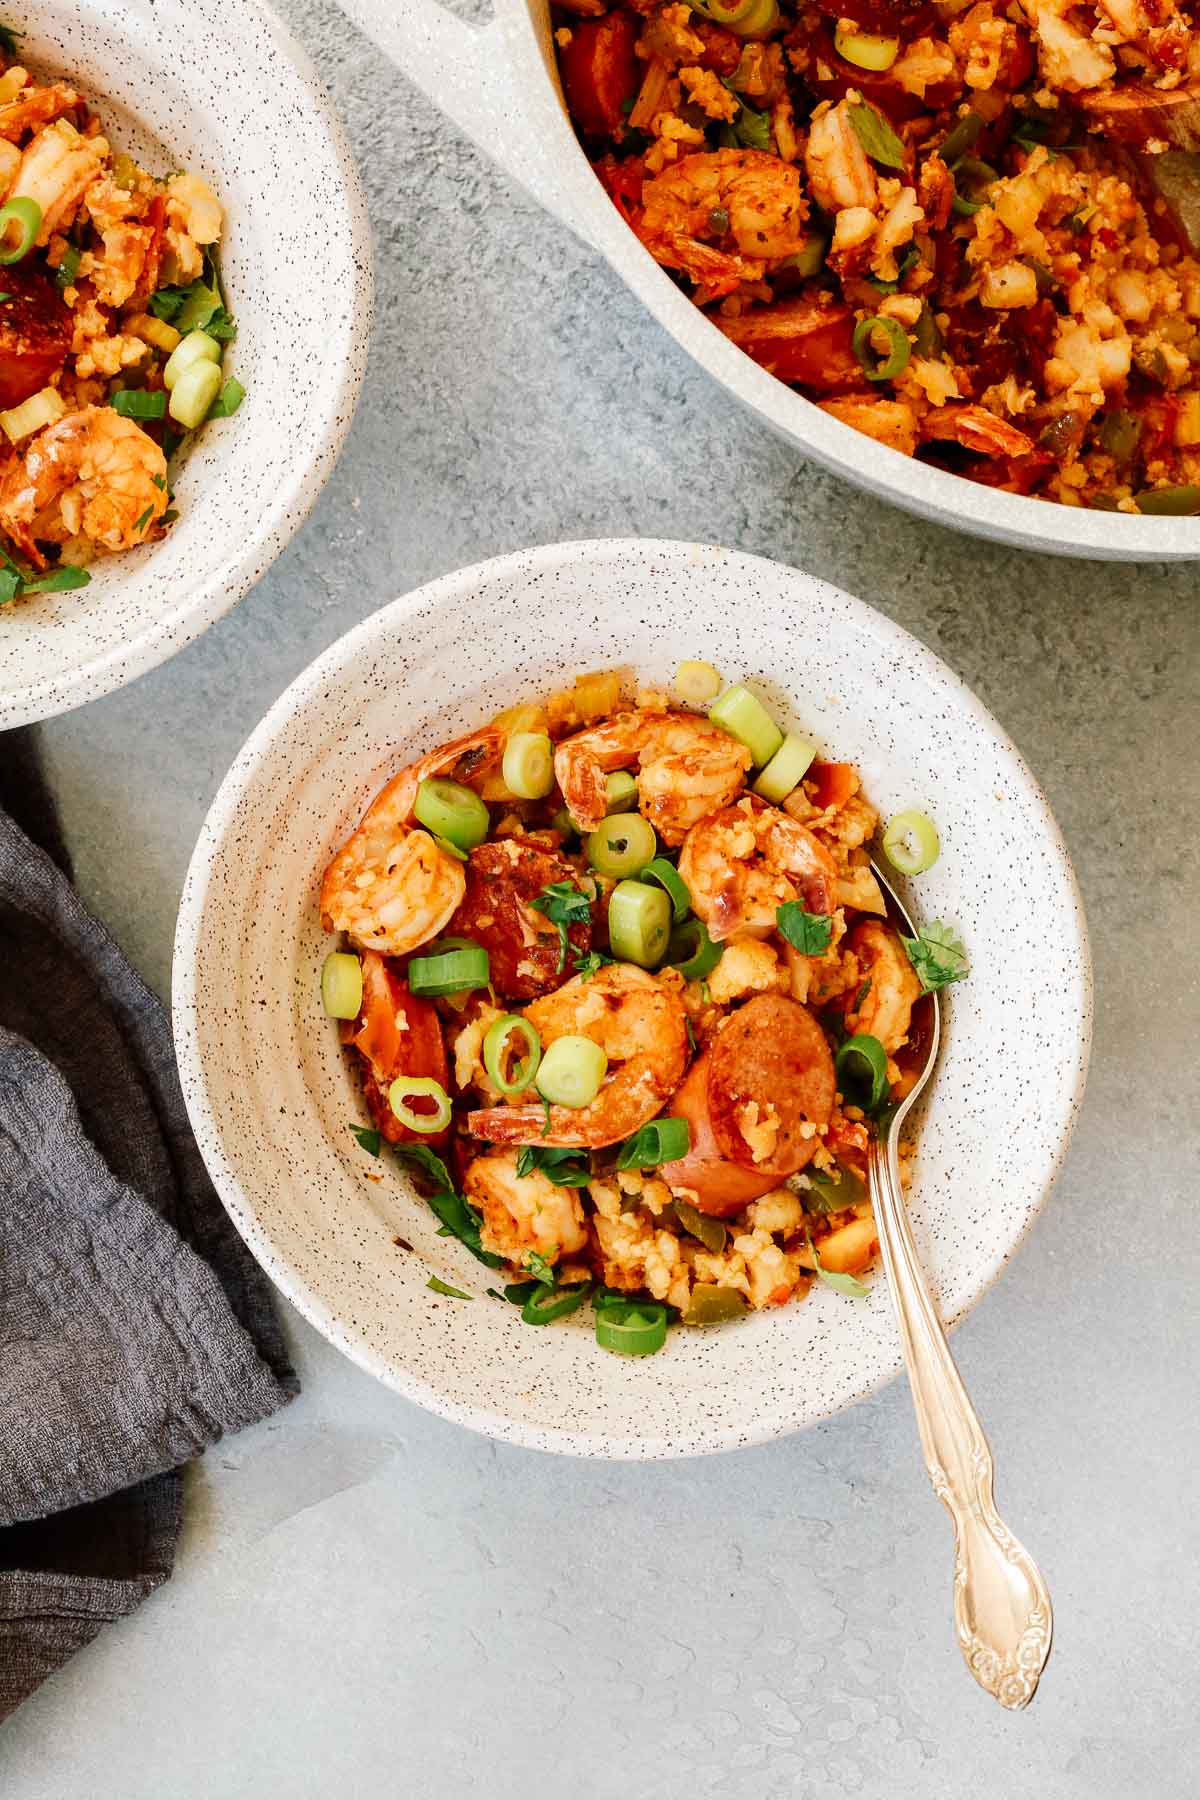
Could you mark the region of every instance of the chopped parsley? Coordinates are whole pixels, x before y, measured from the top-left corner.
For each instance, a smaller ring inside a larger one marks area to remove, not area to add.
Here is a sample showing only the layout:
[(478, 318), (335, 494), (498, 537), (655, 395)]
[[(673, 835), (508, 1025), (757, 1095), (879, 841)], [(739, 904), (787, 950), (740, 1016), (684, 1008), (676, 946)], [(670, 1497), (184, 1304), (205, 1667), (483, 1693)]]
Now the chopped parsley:
[(934, 921), (915, 938), (901, 937), (901, 941), (912, 965), (920, 980), (923, 992), (928, 993), (965, 978), (969, 971), (967, 955), (962, 941), (944, 921)]
[(854, 1276), (850, 1274), (825, 1269), (822, 1263), (810, 1233), (806, 1229), (806, 1236), (809, 1248), (812, 1255), (816, 1274), (823, 1283), (852, 1298), (863, 1298), (869, 1296), (869, 1289)]
[(885, 166), (903, 171), (906, 166), (904, 146), (884, 117), (872, 106), (864, 102), (849, 105), (848, 111), (850, 122), (864, 151), (872, 160)]
[(585, 956), (577, 957), (573, 960), (573, 966), (578, 974), (585, 979), (592, 977), (603, 967), (611, 965), (615, 959), (605, 953), (593, 950)]
[(578, 923), (590, 923), (591, 915), (589, 897), (569, 880), (546, 885), (538, 896), (529, 902), (531, 908), (543, 914), (556, 926), (559, 936), (559, 956), (556, 968), (559, 973), (564, 970), (569, 946), (569, 926)]
[(153, 514), (153, 506), (148, 506), (135, 522), (134, 526), (134, 530), (139, 533), (143, 532), (150, 520)]
[(781, 934), (791, 946), (803, 955), (820, 955), (829, 949), (832, 936), (832, 918), (827, 915), (810, 913), (798, 902), (792, 901), (781, 904), (776, 911), (776, 925)]
[(7, 25), (0, 24), (0, 49), (7, 57), (15, 58), (19, 55), (18, 44), (24, 34)]
[(523, 1178), (535, 1171), (541, 1171), (555, 1186), (585, 1187), (590, 1179), (590, 1172), (580, 1150), (576, 1148), (553, 1148), (536, 1145), (525, 1145), (518, 1151), (516, 1175)]
[(378, 1158), (381, 1152), (382, 1138), (381, 1133), (376, 1129), (353, 1125), (349, 1128), (360, 1146), (371, 1155)]
[(398, 1158), (416, 1165), (436, 1189), (428, 1198), (428, 1204), (441, 1222), (441, 1235), (455, 1236), (480, 1261), (490, 1267), (497, 1268), (505, 1266), (505, 1259), (483, 1249), (480, 1236), (481, 1217), (457, 1189), (443, 1160), (429, 1146), (413, 1143), (397, 1143), (393, 1148)]
[(856, 1013), (860, 1011), (870, 991), (872, 984), (872, 977), (867, 977), (858, 990), (851, 1005), (850, 1010)]
[(553, 1265), (540, 1253), (535, 1250), (528, 1253), (524, 1264), (532, 1279), (540, 1286), (552, 1288), (556, 1285), (557, 1278)]
[(543, 1138), (549, 1135), (551, 1127), (551, 1106), (549, 1100), (540, 1095), (541, 1103), (544, 1110), (544, 1123), (540, 1134)]
[(426, 1285), (431, 1290), (440, 1295), (466, 1300), (471, 1300), (473, 1296), (442, 1281), (437, 1276), (430, 1276)]
[(740, 109), (734, 120), (721, 128), (720, 139), (723, 147), (742, 147), (766, 152), (770, 145), (770, 116), (768, 112), (758, 110), (748, 105), (744, 99), (740, 99)]

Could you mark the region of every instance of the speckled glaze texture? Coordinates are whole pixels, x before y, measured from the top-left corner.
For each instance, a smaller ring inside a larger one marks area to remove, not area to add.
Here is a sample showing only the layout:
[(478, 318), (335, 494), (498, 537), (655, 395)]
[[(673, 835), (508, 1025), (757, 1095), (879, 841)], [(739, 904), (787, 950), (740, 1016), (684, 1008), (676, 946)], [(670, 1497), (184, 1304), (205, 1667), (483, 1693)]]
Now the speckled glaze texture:
[(345, 11), (442, 109), (536, 199), (605, 257), (671, 335), (717, 382), (805, 456), (893, 504), (943, 525), (1042, 552), (1120, 561), (1200, 559), (1200, 519), (1137, 518), (1052, 504), (969, 482), (893, 451), (834, 419), (773, 377), (726, 339), (644, 249), (596, 180), (564, 111), (551, 39), (548, 0), (495, 0), (493, 21), (483, 29), (464, 22), (431, 0), (340, 0)]
[(185, 165), (210, 182), (226, 208), (221, 270), (239, 332), (225, 362), (248, 392), (236, 416), (202, 430), (173, 476), (179, 520), (164, 542), (96, 563), (88, 588), (34, 599), (0, 611), (0, 728), (45, 718), (107, 693), (172, 655), (231, 607), (266, 570), (307, 514), (337, 456), (353, 413), (365, 362), (371, 310), (370, 239), (361, 187), (351, 154), (307, 57), (271, 11), (253, 0), (87, 5), (51, 0), (28, 16), (21, 7), (4, 18), (24, 34), (20, 55), (36, 72), (66, 76), (91, 98), (112, 141), (146, 157), (156, 173)]
[[(905, 893), (917, 919), (950, 918), (964, 932), (973, 975), (947, 996), (945, 1044), (922, 1125), (912, 1216), (943, 1318), (957, 1321), (998, 1274), (1049, 1191), (1082, 1095), (1090, 1030), (1090, 975), (1084, 918), (1065, 851), (1037, 784), (993, 720), (936, 656), (867, 606), (795, 570), (721, 548), (634, 540), (553, 546), (507, 556), (443, 578), (379, 611), (329, 650), (283, 694), (237, 759), (208, 816), (188, 874), (177, 931), (174, 977), (176, 1035), (185, 1095), (204, 1156), (239, 1230), (282, 1289), (336, 1346), (408, 1397), (475, 1428), (537, 1448), (608, 1457), (668, 1457), (733, 1448), (798, 1428), (850, 1404), (897, 1371), (897, 1341), (889, 1300), (877, 1275), (861, 1303), (818, 1288), (808, 1300), (711, 1332), (676, 1332), (652, 1363), (601, 1354), (587, 1316), (538, 1332), (483, 1292), (492, 1277), (451, 1240), (394, 1164), (362, 1153), (348, 1128), (364, 1114), (334, 1028), (320, 1010), (319, 970), (330, 942), (320, 930), (315, 895), (325, 861), (393, 770), (519, 699), (543, 693), (582, 669), (619, 663), (643, 681), (666, 682), (680, 659), (701, 654), (756, 689), (778, 717), (859, 766), (868, 793), (886, 812), (915, 805), (936, 815), (943, 847), (939, 863)], [(478, 1296), (470, 1305), (428, 1292), (431, 1272)]]

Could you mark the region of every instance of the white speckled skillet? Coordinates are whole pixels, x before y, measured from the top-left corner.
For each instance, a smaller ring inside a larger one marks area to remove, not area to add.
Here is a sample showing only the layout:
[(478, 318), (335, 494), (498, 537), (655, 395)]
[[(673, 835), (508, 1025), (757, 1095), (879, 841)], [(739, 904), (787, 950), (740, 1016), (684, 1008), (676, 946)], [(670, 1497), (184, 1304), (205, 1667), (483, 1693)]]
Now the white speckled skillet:
[(174, 479), (179, 520), (165, 541), (95, 565), (89, 587), (0, 609), (0, 728), (48, 717), (109, 692), (168, 658), (226, 612), (268, 568), (308, 512), (332, 466), (351, 420), (365, 362), (371, 307), (371, 251), (364, 199), (350, 152), (308, 59), (273, 13), (255, 0), (123, 0), (119, 6), (41, 0), (36, 8), (5, 11), (5, 20), (22, 32), (21, 57), (35, 72), (66, 77), (92, 100), (112, 141), (143, 156), (157, 173), (185, 165), (209, 180), (227, 209), (221, 268), (240, 332), (226, 362), (248, 391), (239, 413), (201, 432)]
[(607, 259), (658, 320), (710, 375), (785, 440), (816, 461), (869, 492), (950, 528), (1036, 550), (1107, 560), (1148, 561), (1200, 558), (1200, 518), (1141, 518), (1070, 508), (989, 489), (905, 457), (830, 417), (768, 374), (722, 335), (641, 247), (591, 171), (564, 110), (555, 65), (548, 0), (493, 0), (493, 20), (484, 30), (465, 23), (433, 0), (338, 0), (346, 12), (469, 136), (536, 199)]
[[(824, 1417), (874, 1389), (900, 1366), (892, 1310), (877, 1277), (869, 1300), (852, 1302), (828, 1290), (725, 1329), (675, 1332), (657, 1357), (630, 1361), (598, 1350), (589, 1312), (547, 1329), (526, 1327), (508, 1304), (483, 1297), (494, 1276), (448, 1238), (395, 1164), (360, 1151), (348, 1127), (366, 1116), (317, 988), (326, 951), (315, 902), (322, 866), (393, 770), (520, 699), (543, 694), (583, 669), (621, 664), (644, 680), (666, 682), (680, 659), (700, 654), (757, 687), (781, 721), (798, 722), (829, 753), (856, 761), (871, 797), (886, 811), (917, 805), (936, 817), (944, 849), (934, 870), (904, 890), (918, 919), (949, 918), (964, 931), (973, 977), (948, 994), (944, 1050), (924, 1119), (912, 1206), (919, 1240), (945, 1318), (959, 1319), (1003, 1268), (1050, 1189), (1082, 1094), (1089, 1039), (1091, 985), (1085, 921), (1064, 846), (1034, 779), (991, 717), (938, 658), (866, 605), (792, 569), (720, 548), (634, 540), (556, 545), (507, 556), (445, 577), (377, 612), (328, 651), (286, 691), (251, 738), (222, 785), (195, 850), (179, 915), (174, 968), (175, 1027), (184, 1091), (205, 1160), (240, 1232), (279, 1286), (335, 1345), (407, 1397), (474, 1428), (541, 1449), (611, 1457), (681, 1456), (761, 1441)], [(472, 1303), (436, 1297), (426, 1286), (431, 1272), (477, 1296)]]

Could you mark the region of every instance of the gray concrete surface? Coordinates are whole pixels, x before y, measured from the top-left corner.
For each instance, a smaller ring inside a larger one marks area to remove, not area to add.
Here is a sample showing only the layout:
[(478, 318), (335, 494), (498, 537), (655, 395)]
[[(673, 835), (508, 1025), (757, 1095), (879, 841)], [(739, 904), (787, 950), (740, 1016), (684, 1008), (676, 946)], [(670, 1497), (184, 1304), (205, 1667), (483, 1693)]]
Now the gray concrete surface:
[(1195, 574), (1034, 560), (913, 523), (805, 466), (740, 414), (665, 340), (606, 269), (505, 184), (322, 0), (283, 6), (326, 74), (365, 170), (378, 240), (379, 320), (366, 394), (344, 458), (305, 532), (237, 612), (163, 670), (42, 732), (88, 899), (164, 995), (176, 901), (199, 822), (236, 748), (292, 675), (366, 612), (431, 575), (514, 546), (575, 535), (645, 533), (720, 540), (798, 564), (865, 596), (944, 655), (1010, 729), (1043, 781), (1072, 846), (1090, 912), (1099, 986), (1098, 1036), (1086, 1112), (1062, 1182), (1025, 1248), (955, 1341), (1000, 1459), (1002, 1502), (1043, 1563), (1057, 1605), (1057, 1651), (1032, 1713), (1004, 1716), (967, 1680), (951, 1638), (948, 1528), (926, 1485), (902, 1386), (809, 1434), (728, 1458), (660, 1467), (586, 1466), (496, 1446), (425, 1415), (372, 1384), (290, 1316), (306, 1392), (288, 1414), (219, 1448), (194, 1472), (178, 1575), (138, 1616), (106, 1633), (0, 1732), (0, 1789), (7, 1800), (526, 1798), (639, 1800), (1044, 1796), (1051, 1800), (1180, 1800), (1195, 1794), (1200, 1526), (1196, 1049), (1200, 784), (1194, 747), (1200, 653)]

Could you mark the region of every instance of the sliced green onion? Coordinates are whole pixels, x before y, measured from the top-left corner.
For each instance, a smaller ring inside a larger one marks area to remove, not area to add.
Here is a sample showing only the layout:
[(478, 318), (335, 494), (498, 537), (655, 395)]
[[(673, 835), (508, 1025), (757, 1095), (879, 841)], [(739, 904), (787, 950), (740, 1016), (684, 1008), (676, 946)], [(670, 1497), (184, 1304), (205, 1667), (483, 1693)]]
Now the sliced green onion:
[(924, 814), (914, 809), (898, 813), (889, 821), (882, 840), (884, 852), (893, 866), (903, 875), (916, 876), (928, 870), (937, 860), (940, 850), (938, 834), (933, 822)]
[(823, 267), (831, 243), (828, 235), (815, 231), (807, 234), (800, 249), (783, 260), (781, 267), (794, 270), (802, 278), (809, 278), (818, 274)]
[(587, 836), (584, 845), (587, 862), (602, 875), (619, 880), (636, 874), (647, 866), (654, 857), (657, 846), (653, 827), (640, 814), (620, 813), (607, 816), (598, 828)]
[(610, 895), (607, 921), (611, 948), (617, 959), (635, 963), (645, 969), (658, 965), (667, 950), (671, 925), (671, 902), (666, 892), (639, 881), (625, 880), (619, 882)]
[(778, 24), (780, 16), (778, 0), (754, 0), (751, 10), (735, 30), (740, 36), (765, 36)]
[(576, 834), (577, 828), (569, 811), (565, 806), (556, 811), (551, 820), (551, 827), (565, 837), (569, 837)]
[(667, 1311), (660, 1302), (635, 1302), (606, 1304), (596, 1315), (595, 1330), (597, 1344), (604, 1350), (624, 1355), (646, 1355), (656, 1353), (665, 1343), (667, 1331)]
[(468, 862), (468, 853), (445, 838), (434, 834), (434, 842), (441, 851), (456, 860), (464, 863)]
[(664, 857), (655, 857), (641, 872), (638, 879), (644, 883), (655, 882), (663, 888), (671, 900), (673, 922), (679, 924), (691, 909), (691, 895), (686, 885), (673, 865)]
[(844, 1040), (835, 1057), (835, 1072), (840, 1090), (847, 1100), (868, 1112), (878, 1106), (887, 1093), (887, 1053), (880, 1041), (870, 1034), (857, 1034)]
[(952, 203), (953, 211), (960, 216), (969, 217), (977, 213), (987, 202), (987, 190), (1000, 179), (998, 171), (991, 165), (976, 157), (964, 156), (956, 162), (952, 171), (955, 188), (955, 195)]
[[(537, 1033), (529, 1021), (520, 1015), (508, 1014), (495, 1021), (488, 1030), (483, 1043), (483, 1060), (488, 1076), (503, 1095), (510, 1096), (522, 1092), (534, 1078), (541, 1060), (541, 1044)], [(526, 1055), (508, 1071), (508, 1056), (511, 1040), (515, 1037), (523, 1039)]]
[(970, 150), (984, 129), (985, 122), (981, 115), (968, 110), (957, 122), (937, 150), (938, 156), (950, 167)]
[(442, 777), (428, 777), (419, 784), (413, 811), (415, 818), (435, 836), (442, 837), (462, 850), (470, 850), (483, 841), (489, 828), (489, 817), (486, 805), (472, 789)]
[[(6, 266), (22, 260), (32, 248), (42, 223), (43, 215), (41, 206), (31, 198), (20, 195), (0, 207), (0, 265)], [(11, 230), (14, 225), (17, 229), (15, 233)]]
[(508, 789), (518, 798), (528, 800), (544, 798), (553, 789), (554, 779), (552, 746), (548, 734), (535, 732), (515, 732), (507, 739), (502, 762), (502, 778)]
[(748, 1305), (739, 1290), (714, 1284), (697, 1283), (692, 1290), (687, 1307), (681, 1316), (681, 1323), (690, 1326), (702, 1326), (728, 1322), (745, 1314)]
[(698, 918), (690, 918), (671, 932), (666, 961), (678, 970), (685, 981), (703, 980), (711, 973), (723, 955), (724, 945), (711, 941), (705, 924)]
[(900, 39), (861, 31), (849, 21), (839, 20), (835, 33), (835, 48), (842, 57), (861, 69), (873, 72), (885, 72), (893, 65), (899, 53)]
[(617, 771), (607, 775), (606, 786), (606, 815), (618, 814), (636, 810), (638, 803), (638, 791), (636, 779), (627, 771)]
[(197, 429), (203, 422), (221, 387), (221, 370), (217, 364), (197, 360), (177, 378), (171, 391), (168, 408), (171, 418), (188, 430)]
[(686, 1119), (677, 1117), (665, 1117), (647, 1122), (621, 1144), (618, 1153), (616, 1167), (621, 1170), (648, 1168), (679, 1160), (687, 1155), (690, 1145), (690, 1128)]
[[(853, 353), (869, 379), (873, 381), (892, 380), (904, 371), (910, 359), (911, 345), (903, 327), (896, 320), (873, 314), (856, 325), (852, 340)], [(886, 357), (880, 359), (872, 344), (872, 336), (877, 331), (882, 331), (889, 341), (890, 349)]]
[(746, 687), (738, 685), (730, 689), (710, 707), (708, 717), (749, 749), (755, 765), (761, 767), (771, 760), (783, 743), (783, 735), (759, 700)]
[(321, 980), (322, 1001), (327, 1014), (333, 1018), (349, 1020), (357, 1018), (362, 1008), (363, 987), (361, 961), (358, 956), (347, 952), (333, 952), (328, 955), (323, 966)]
[(1187, 484), (1146, 490), (1134, 497), (1140, 514), (1155, 516), (1189, 516), (1200, 513), (1200, 486)]
[(704, 1244), (707, 1249), (715, 1255), (724, 1251), (728, 1230), (722, 1220), (706, 1214), (681, 1197), (676, 1196), (673, 1203), (675, 1212), (680, 1224), (688, 1234)]
[(717, 698), (723, 685), (722, 677), (715, 667), (707, 661), (692, 659), (680, 662), (674, 677), (674, 687), (679, 698), (685, 705), (700, 706), (706, 705)]
[(488, 986), (490, 977), (490, 960), (486, 948), (476, 943), (410, 959), (407, 973), (412, 994), (433, 997), (456, 994)]
[(187, 371), (198, 363), (220, 364), (221, 346), (208, 334), (200, 330), (195, 330), (184, 336), (168, 359), (163, 370), (164, 385), (168, 391), (172, 391), (177, 382)]
[(585, 1036), (569, 1034), (556, 1039), (544, 1050), (536, 1078), (537, 1091), (549, 1102), (575, 1109), (585, 1107), (597, 1096), (608, 1065), (607, 1055), (601, 1046)]
[(781, 746), (764, 768), (754, 784), (754, 792), (770, 802), (779, 804), (795, 789), (806, 772), (816, 754), (816, 747), (798, 734), (787, 733)]
[[(423, 1135), (441, 1132), (450, 1124), (452, 1107), (450, 1098), (443, 1086), (434, 1079), (416, 1076), (401, 1076), (391, 1083), (388, 1094), (389, 1106), (395, 1117), (406, 1127)], [(431, 1099), (435, 1104), (434, 1112), (415, 1112), (407, 1102), (414, 1099)]]
[(524, 1303), (521, 1316), (524, 1323), (535, 1325), (544, 1325), (552, 1323), (576, 1311), (587, 1299), (592, 1292), (593, 1285), (590, 1281), (561, 1288), (549, 1288), (539, 1283)]
[(164, 392), (128, 389), (113, 393), (108, 403), (119, 416), (137, 420), (152, 420), (162, 418), (166, 413), (167, 397)]

